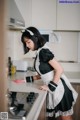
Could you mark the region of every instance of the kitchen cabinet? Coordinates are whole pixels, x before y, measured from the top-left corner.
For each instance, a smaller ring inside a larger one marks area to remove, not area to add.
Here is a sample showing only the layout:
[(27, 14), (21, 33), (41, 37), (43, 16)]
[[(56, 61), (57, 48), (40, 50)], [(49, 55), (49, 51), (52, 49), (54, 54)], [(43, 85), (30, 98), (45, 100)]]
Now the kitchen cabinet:
[(56, 0), (32, 0), (32, 8), (31, 6), (32, 10), (32, 26), (35, 26), (40, 29), (48, 29), (53, 30), (51, 29), (56, 29)]
[(73, 30), (77, 31), (75, 30), (79, 31), (80, 29), (80, 13), (79, 15), (80, 8), (80, 4), (76, 3), (61, 3), (57, 0), (58, 1), (54, 0), (39, 0), (41, 1), (37, 0), (32, 0), (32, 4), (31, 11), (32, 11), (31, 13), (32, 25), (38, 27), (40, 29), (44, 29), (59, 30)]
[(80, 84), (78, 83), (72, 83), (72, 85), (78, 93), (78, 96), (76, 104), (74, 105), (74, 109), (73, 120), (80, 120)]
[(80, 31), (80, 4), (78, 3), (61, 3), (57, 0), (57, 30), (76, 30)]
[(25, 0), (23, 4), (21, 0), (20, 1), (19, 3), (19, 0), (16, 0), (16, 3), (21, 13), (22, 14), (25, 21), (26, 27), (30, 26), (34, 26), (40, 29), (44, 29), (57, 30), (69, 30), (80, 31), (80, 13), (79, 15), (80, 8), (80, 4), (78, 3), (60, 3), (59, 0)]
[[(6, 33), (6, 22), (5, 24), (6, 20), (6, 0), (0, 0), (0, 112), (6, 112), (7, 110), (7, 96), (6, 98), (7, 88), (6, 75), (7, 75), (6, 64), (7, 60), (6, 62), (6, 56), (5, 52), (6, 52), (5, 46), (7, 38)], [(3, 119), (4, 119), (3, 115), (2, 118)], [(1, 114), (0, 117), (1, 119)]]
[(42, 108), (39, 115), (38, 120), (46, 120), (46, 99), (43, 104)]

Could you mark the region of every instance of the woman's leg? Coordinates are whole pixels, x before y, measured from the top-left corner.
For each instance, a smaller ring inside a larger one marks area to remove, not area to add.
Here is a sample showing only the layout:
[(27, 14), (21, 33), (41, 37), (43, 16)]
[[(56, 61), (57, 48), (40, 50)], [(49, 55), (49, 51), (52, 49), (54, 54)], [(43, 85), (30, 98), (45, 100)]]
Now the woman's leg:
[(73, 120), (71, 115), (67, 116), (60, 116), (60, 120)]

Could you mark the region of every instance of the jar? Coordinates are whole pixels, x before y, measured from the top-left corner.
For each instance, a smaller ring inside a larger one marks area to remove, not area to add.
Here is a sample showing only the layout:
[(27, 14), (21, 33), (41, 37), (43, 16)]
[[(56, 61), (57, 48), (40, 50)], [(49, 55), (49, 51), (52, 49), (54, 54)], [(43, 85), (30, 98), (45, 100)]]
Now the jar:
[(15, 74), (16, 72), (16, 66), (12, 65), (11, 68), (11, 74)]

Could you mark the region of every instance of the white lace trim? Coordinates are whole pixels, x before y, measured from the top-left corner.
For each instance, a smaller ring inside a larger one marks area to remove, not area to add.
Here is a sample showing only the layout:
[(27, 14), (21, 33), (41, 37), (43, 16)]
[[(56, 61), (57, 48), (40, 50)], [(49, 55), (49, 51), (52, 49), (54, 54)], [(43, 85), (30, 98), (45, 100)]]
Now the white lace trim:
[(56, 114), (54, 109), (53, 113), (52, 111), (51, 113), (47, 112), (46, 111), (46, 116), (49, 117), (47, 116), (52, 117), (55, 115), (55, 117), (64, 116), (72, 115), (73, 113), (73, 107), (75, 103), (75, 100), (72, 104), (72, 106), (70, 110), (63, 112), (59, 110)]
[(50, 113), (47, 112), (46, 115), (48, 117), (53, 117), (55, 114), (55, 117), (64, 116), (72, 115), (73, 113), (73, 108), (72, 108), (69, 110), (64, 112), (60, 111), (59, 110), (56, 114), (55, 112), (56, 111), (54, 111)]
[(56, 113), (55, 112), (55, 117), (57, 117), (61, 115), (62, 116), (66, 116), (74, 114), (73, 113), (73, 108), (65, 112), (59, 111)]

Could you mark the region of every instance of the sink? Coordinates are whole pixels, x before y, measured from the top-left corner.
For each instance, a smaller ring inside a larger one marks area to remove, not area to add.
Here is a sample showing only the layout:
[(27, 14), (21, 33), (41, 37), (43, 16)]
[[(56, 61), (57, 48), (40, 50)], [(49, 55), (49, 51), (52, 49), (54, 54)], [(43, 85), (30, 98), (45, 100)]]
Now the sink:
[(9, 94), (8, 109), (8, 113), (9, 119), (21, 120), (25, 119), (24, 120), (26, 119), (26, 117), (31, 109), (38, 96), (38, 93), (30, 92), (31, 93), (21, 92), (10, 92)]

